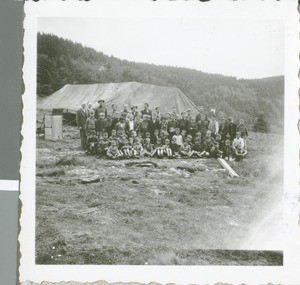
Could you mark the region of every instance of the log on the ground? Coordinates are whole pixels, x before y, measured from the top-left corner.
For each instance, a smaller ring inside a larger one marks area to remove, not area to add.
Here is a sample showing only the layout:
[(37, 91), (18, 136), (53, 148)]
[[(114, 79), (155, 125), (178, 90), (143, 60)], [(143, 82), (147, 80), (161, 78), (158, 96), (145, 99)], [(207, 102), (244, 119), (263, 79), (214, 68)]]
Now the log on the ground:
[(94, 183), (100, 182), (100, 177), (97, 175), (94, 175), (90, 176), (86, 176), (80, 177), (80, 180), (81, 184), (85, 184)]
[(176, 167), (177, 169), (182, 170), (189, 171), (187, 172), (194, 173), (200, 171), (204, 171), (208, 168), (203, 165), (195, 166), (185, 166), (187, 165), (180, 166), (180, 165)]
[(141, 161), (143, 162), (136, 161), (132, 161), (134, 162), (129, 162), (124, 165), (129, 166), (145, 167), (153, 167), (157, 168), (158, 166), (158, 164), (154, 162), (150, 161)]
[(218, 162), (221, 164), (231, 177), (239, 177), (239, 176), (230, 166), (224, 159), (220, 158), (218, 158)]

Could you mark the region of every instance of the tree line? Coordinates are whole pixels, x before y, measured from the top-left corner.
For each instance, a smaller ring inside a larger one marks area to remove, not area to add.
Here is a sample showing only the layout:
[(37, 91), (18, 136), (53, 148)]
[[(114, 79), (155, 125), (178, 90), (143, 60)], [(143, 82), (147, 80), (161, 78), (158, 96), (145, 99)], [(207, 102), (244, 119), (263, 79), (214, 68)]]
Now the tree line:
[(68, 84), (82, 84), (124, 82), (133, 81), (164, 86), (177, 87), (198, 106), (202, 105), (207, 111), (211, 108), (216, 109), (219, 116), (228, 115), (243, 119), (249, 124), (254, 124), (256, 120), (261, 114), (273, 125), (277, 127), (283, 127), (284, 81), (283, 76), (265, 78), (261, 79), (238, 79), (234, 77), (202, 72), (194, 69), (133, 62), (106, 55), (93, 49), (56, 36), (51, 34), (37, 34), (37, 96), (42, 97), (48, 96)]

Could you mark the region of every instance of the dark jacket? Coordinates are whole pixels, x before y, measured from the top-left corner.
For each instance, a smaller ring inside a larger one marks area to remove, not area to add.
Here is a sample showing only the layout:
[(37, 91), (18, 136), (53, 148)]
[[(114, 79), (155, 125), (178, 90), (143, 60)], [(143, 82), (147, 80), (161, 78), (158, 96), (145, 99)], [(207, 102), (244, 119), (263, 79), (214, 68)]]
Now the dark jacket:
[(77, 112), (76, 115), (76, 120), (78, 128), (80, 128), (85, 129), (86, 125), (87, 114), (87, 110), (84, 111), (81, 107)]
[(141, 112), (142, 115), (146, 115), (144, 114), (152, 116), (152, 111), (148, 109), (148, 110), (143, 109)]
[(107, 116), (107, 110), (103, 105), (102, 107), (98, 106), (95, 110), (95, 115), (96, 119), (100, 119), (99, 118), (100, 113), (104, 113), (106, 118)]
[(228, 123), (228, 132), (230, 136), (230, 139), (233, 140), (236, 136), (237, 127), (235, 123)]
[(148, 129), (151, 135), (153, 135), (155, 129), (160, 130), (161, 128), (161, 122), (159, 120), (155, 120), (154, 123), (151, 119), (149, 122), (148, 120)]

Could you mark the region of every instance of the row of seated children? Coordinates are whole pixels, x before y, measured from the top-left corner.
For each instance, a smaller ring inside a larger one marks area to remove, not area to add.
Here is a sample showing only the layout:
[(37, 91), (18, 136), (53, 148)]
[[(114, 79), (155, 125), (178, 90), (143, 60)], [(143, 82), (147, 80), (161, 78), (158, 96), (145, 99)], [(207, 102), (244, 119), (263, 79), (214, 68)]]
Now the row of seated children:
[(180, 134), (180, 130), (176, 129), (175, 133), (170, 140), (168, 136), (160, 136), (156, 137), (154, 145), (151, 141), (150, 134), (147, 135), (143, 138), (134, 132), (131, 137), (127, 137), (123, 131), (117, 132), (113, 131), (111, 136), (109, 138), (106, 132), (102, 133), (100, 139), (99, 139), (93, 130), (88, 137), (87, 146), (87, 150), (89, 153), (98, 155), (98, 157), (121, 158), (157, 157), (159, 158), (168, 157), (168, 158), (191, 157), (201, 158), (206, 157), (217, 158), (222, 157), (228, 160), (231, 159), (241, 160), (246, 156), (247, 152), (245, 142), (240, 133), (238, 132), (232, 143), (229, 138), (224, 141), (217, 135), (215, 140), (209, 131), (203, 139), (201, 138), (201, 134), (196, 135), (194, 139), (191, 135), (184, 137)]

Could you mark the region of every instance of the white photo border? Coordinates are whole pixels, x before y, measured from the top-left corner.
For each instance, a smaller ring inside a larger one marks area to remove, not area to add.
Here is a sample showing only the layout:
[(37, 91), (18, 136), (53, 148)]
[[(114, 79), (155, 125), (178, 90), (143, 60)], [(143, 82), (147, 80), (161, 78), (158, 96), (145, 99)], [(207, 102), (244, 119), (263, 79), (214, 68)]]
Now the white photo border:
[[(99, 280), (105, 280), (109, 282), (137, 282), (148, 283), (153, 281), (161, 283), (192, 284), (214, 284), (218, 282), (237, 284), (243, 283), (250, 284), (284, 283), (295, 284), (300, 282), (298, 270), (300, 262), (300, 234), (298, 222), (299, 218), (299, 136), (297, 124), (299, 118), (298, 107), (299, 103), (298, 94), (299, 85), (298, 80), (299, 60), (299, 16), (297, 10), (297, 1), (292, 0), (280, 1), (219, 1), (203, 2), (194, 0), (184, 1), (116, 0), (87, 1), (26, 1), (25, 6), (24, 33), (24, 56), (23, 77), (25, 85), (25, 91), (23, 95), (22, 156), (21, 167), (20, 200), (22, 204), (20, 220), (20, 232), (19, 237), (21, 257), (20, 261), (19, 276), (20, 281), (30, 280), (34, 282), (48, 281), (53, 282), (67, 281), (92, 282)], [(36, 138), (35, 134), (36, 126), (36, 75), (37, 41), (37, 23), (38, 17), (188, 17), (215, 17), (232, 18), (230, 17), (257, 19), (280, 19), (284, 21), (285, 27), (285, 133), (284, 142), (285, 146), (284, 175), (284, 224), (285, 232), (284, 255), (284, 266), (175, 266), (149, 266), (83, 265), (35, 265), (35, 164)]]

